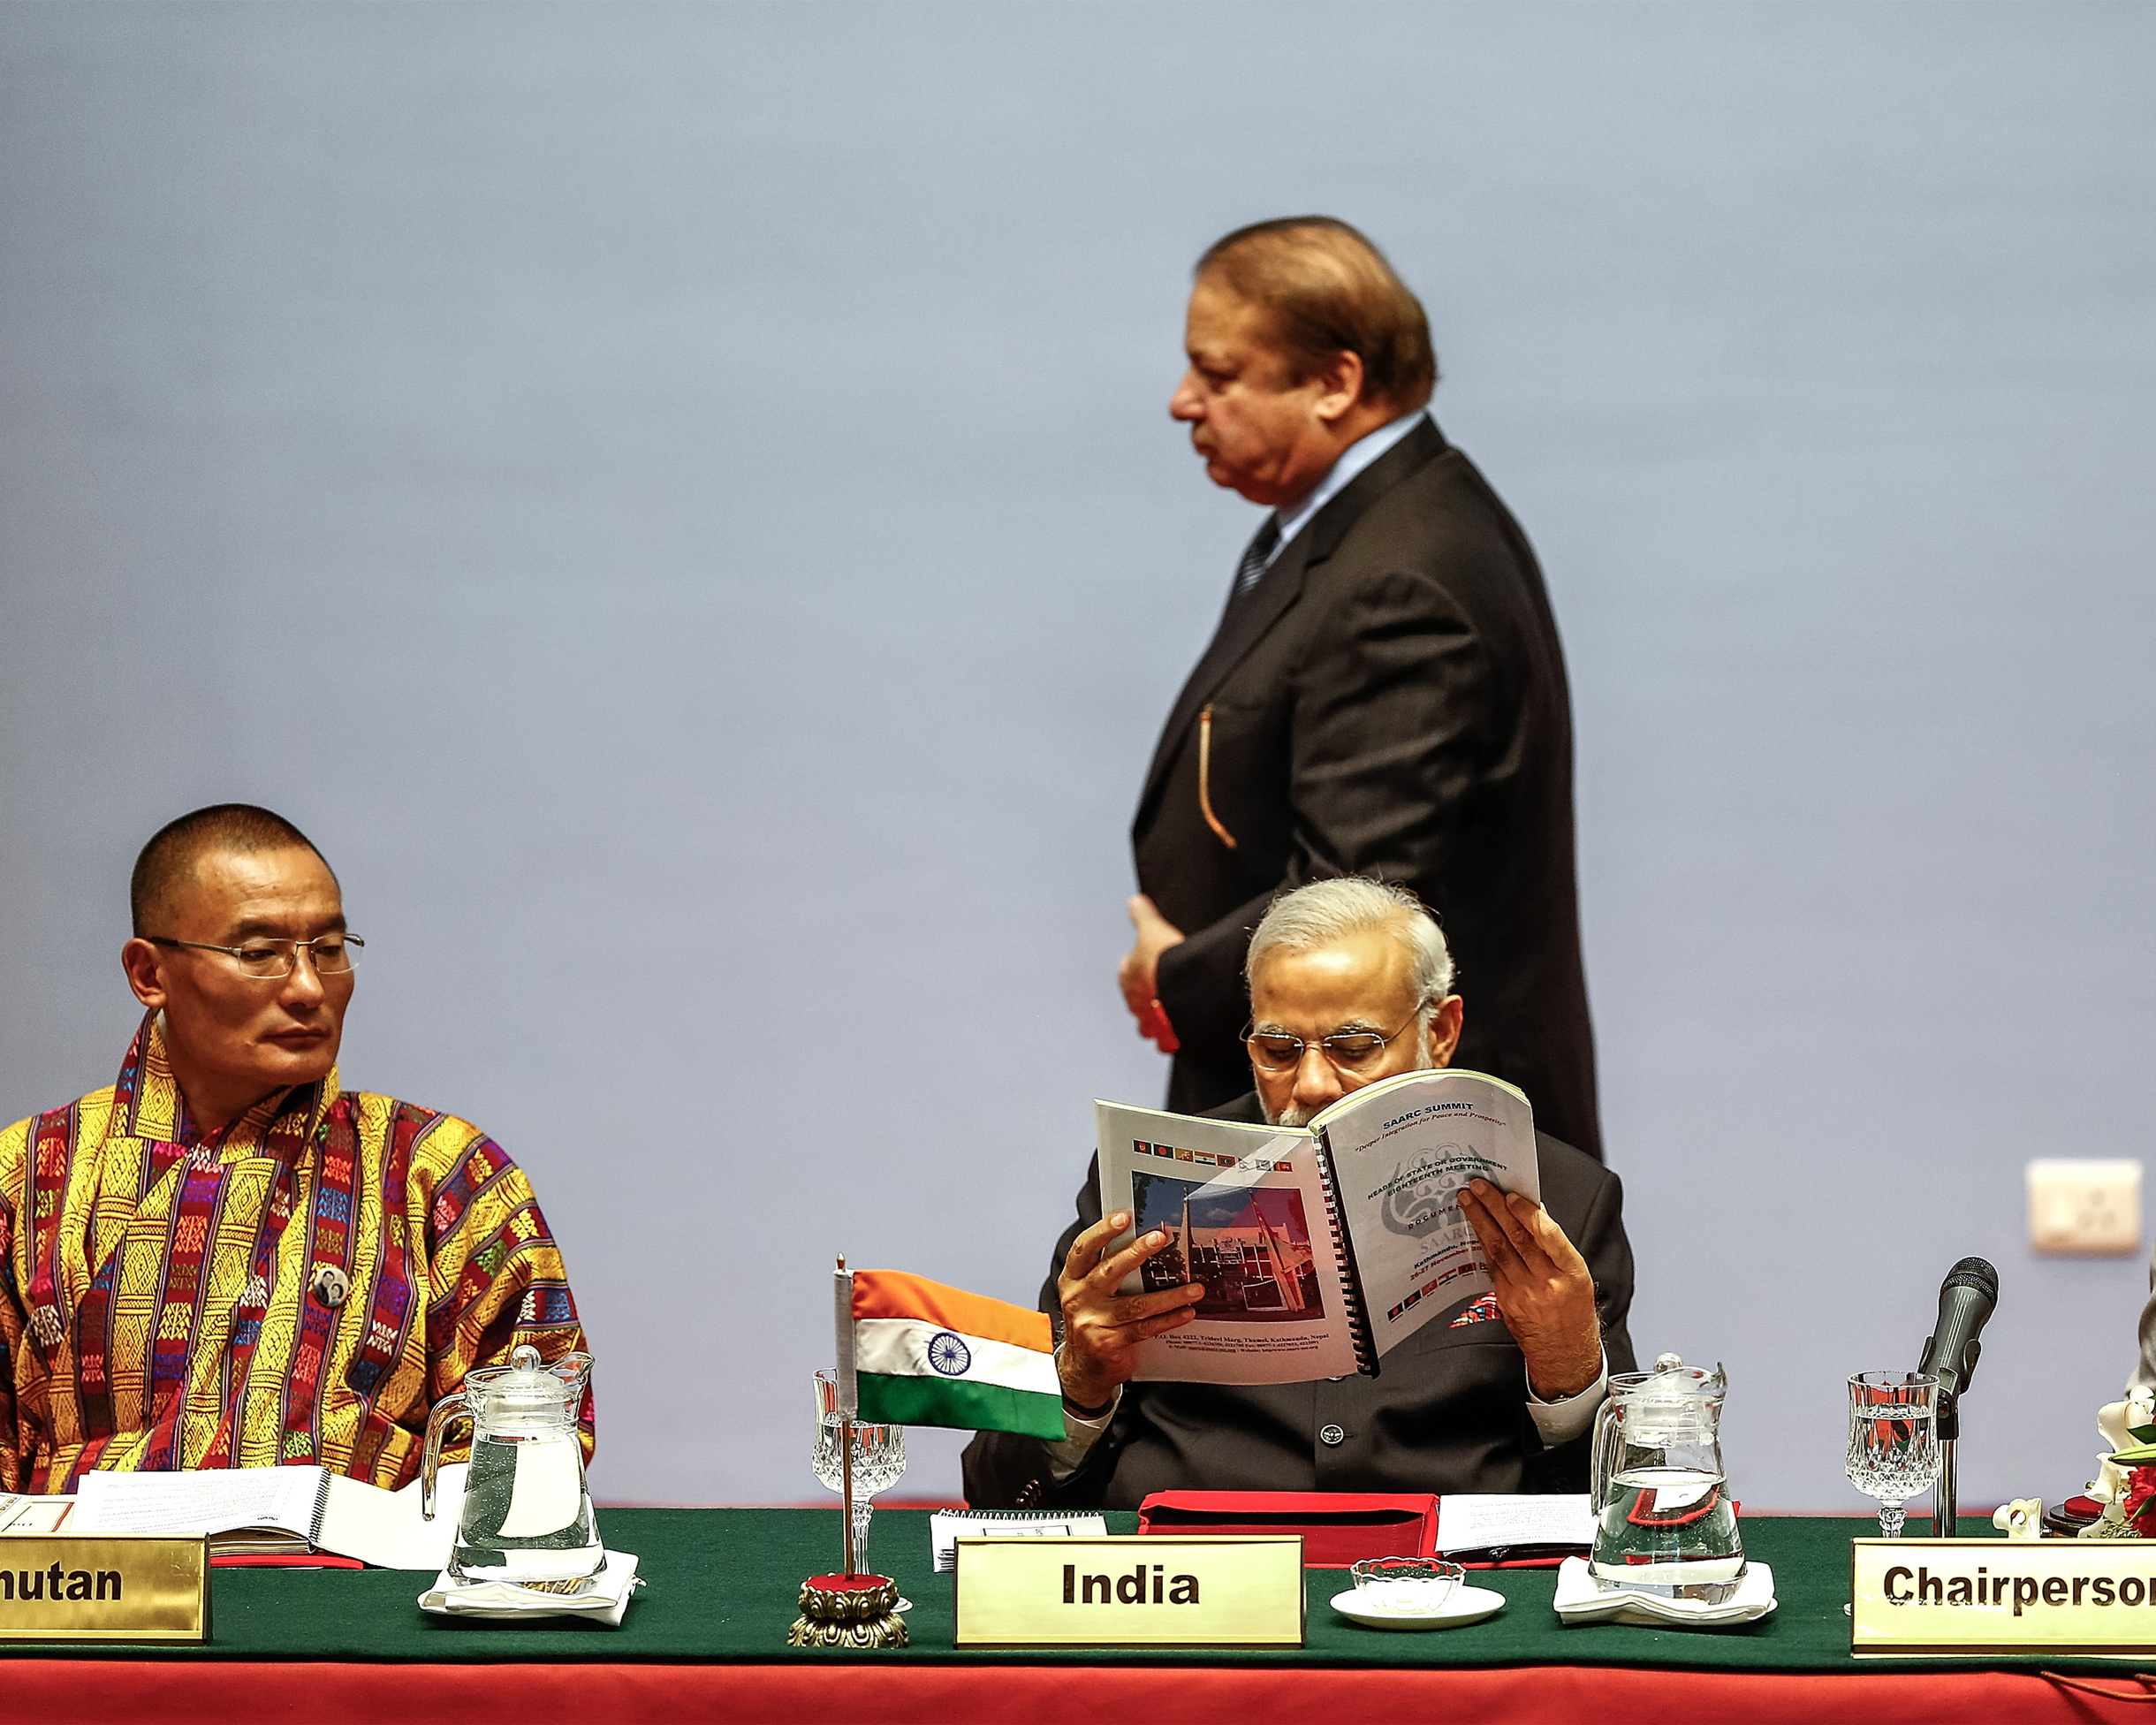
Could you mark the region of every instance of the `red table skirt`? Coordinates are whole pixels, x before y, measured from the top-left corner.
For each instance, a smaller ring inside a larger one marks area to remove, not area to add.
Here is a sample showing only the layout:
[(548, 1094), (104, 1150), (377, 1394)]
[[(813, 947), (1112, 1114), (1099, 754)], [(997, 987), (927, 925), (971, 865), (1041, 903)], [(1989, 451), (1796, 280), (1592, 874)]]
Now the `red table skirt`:
[(1812, 1725), (1867, 1707), (1901, 1725), (1994, 1725), (1994, 1721), (2156, 1720), (2155, 1689), (2126, 1674), (2095, 1680), (2000, 1673), (1757, 1675), (1574, 1667), (1380, 1670), (1312, 1668), (1180, 1668), (1010, 1666), (471, 1663), (437, 1665), (57, 1660), (0, 1656), (0, 1684), (10, 1719), (156, 1720), (159, 1725), (364, 1721), (370, 1725), (464, 1725), (498, 1716), (606, 1721), (614, 1725), (699, 1719), (783, 1725), (824, 1718), (866, 1725), (1173, 1716), (1180, 1725), (1245, 1725), (1252, 1718), (1311, 1717), (1332, 1725), (1393, 1725), (1442, 1706), (1445, 1718), (1605, 1725)]

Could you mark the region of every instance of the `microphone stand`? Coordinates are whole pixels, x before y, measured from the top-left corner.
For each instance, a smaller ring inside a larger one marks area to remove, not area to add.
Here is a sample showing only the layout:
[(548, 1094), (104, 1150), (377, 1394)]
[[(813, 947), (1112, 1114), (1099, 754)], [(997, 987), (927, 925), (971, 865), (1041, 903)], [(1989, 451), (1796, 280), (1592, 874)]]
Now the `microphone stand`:
[(1940, 1456), (1940, 1467), (1937, 1483), (1934, 1517), (1934, 1538), (1949, 1539), (1956, 1538), (1956, 1445), (1958, 1439), (1958, 1396), (1949, 1394), (1942, 1395), (1936, 1420)]

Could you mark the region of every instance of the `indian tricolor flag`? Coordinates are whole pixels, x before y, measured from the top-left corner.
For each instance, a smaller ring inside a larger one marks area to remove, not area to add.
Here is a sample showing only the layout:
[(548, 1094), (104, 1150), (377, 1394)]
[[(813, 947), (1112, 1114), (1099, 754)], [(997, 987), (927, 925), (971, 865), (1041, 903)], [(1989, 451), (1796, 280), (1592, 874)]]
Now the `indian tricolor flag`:
[(841, 1272), (838, 1279), (839, 1374), (842, 1401), (862, 1421), (1013, 1432), (1054, 1440), (1066, 1436), (1051, 1325), (1044, 1314), (890, 1270)]

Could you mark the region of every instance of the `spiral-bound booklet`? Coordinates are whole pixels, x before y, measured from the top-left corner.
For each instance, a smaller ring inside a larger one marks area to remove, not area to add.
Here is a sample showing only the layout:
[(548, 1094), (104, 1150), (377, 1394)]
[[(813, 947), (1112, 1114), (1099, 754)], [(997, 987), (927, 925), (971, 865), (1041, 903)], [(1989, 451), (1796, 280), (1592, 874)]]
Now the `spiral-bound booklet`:
[(1096, 1102), (1103, 1214), (1127, 1209), (1135, 1223), (1118, 1245), (1140, 1233), (1165, 1229), (1170, 1242), (1123, 1285), (1127, 1295), (1197, 1283), (1206, 1288), (1193, 1323), (1141, 1344), (1138, 1379), (1282, 1384), (1378, 1371), (1382, 1355), (1433, 1318), (1464, 1308), (1492, 1288), (1484, 1256), (1458, 1204), (1458, 1190), (1478, 1175), (1506, 1191), (1540, 1197), (1531, 1108), (1522, 1092), (1498, 1078), (1458, 1069), (1431, 1069), (1379, 1081), (1348, 1094), (1302, 1128), (1255, 1126)]
[(461, 1507), (466, 1463), (456, 1463), (440, 1469), (436, 1516), (422, 1520), (418, 1481), (394, 1493), (315, 1465), (148, 1472), (87, 1472), (80, 1477), (70, 1533), (156, 1533), (206, 1535), (213, 1556), (292, 1556), (317, 1551), (356, 1558), (378, 1567), (433, 1572), (446, 1564)]

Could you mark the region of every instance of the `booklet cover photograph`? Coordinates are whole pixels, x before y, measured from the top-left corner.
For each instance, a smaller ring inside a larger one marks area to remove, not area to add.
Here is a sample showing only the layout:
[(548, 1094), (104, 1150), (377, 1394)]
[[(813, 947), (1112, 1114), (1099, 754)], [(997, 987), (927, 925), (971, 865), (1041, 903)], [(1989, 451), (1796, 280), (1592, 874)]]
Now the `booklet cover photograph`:
[(1324, 1317), (1319, 1280), (1300, 1191), (1257, 1188), (1208, 1191), (1204, 1183), (1142, 1171), (1131, 1174), (1136, 1232), (1165, 1228), (1171, 1242), (1142, 1266), (1141, 1276), (1147, 1290), (1161, 1290), (1196, 1281), (1207, 1288), (1195, 1310), (1200, 1318), (1257, 1322), (1308, 1322)]

